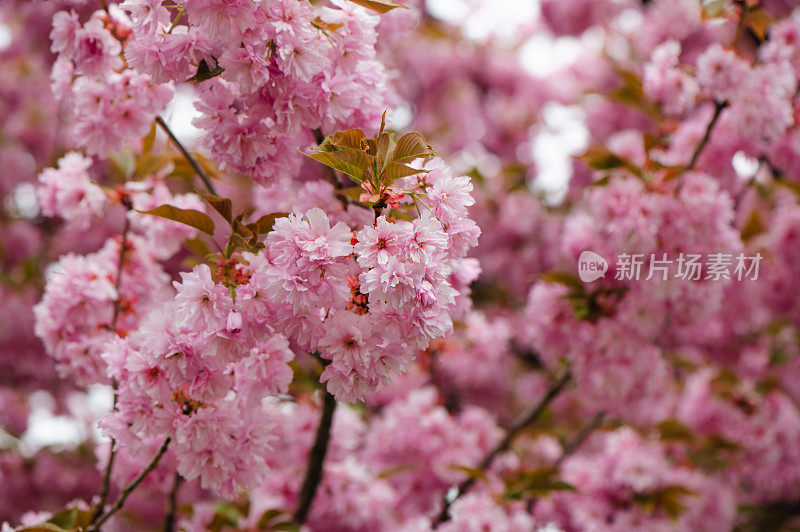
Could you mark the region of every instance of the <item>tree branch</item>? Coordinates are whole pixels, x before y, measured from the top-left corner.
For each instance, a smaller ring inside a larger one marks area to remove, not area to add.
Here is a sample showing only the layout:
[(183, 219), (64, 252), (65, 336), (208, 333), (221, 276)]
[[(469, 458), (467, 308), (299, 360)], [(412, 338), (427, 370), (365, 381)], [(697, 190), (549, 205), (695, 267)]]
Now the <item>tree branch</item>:
[[(549, 388), (540, 402), (522, 415), (510, 426), (503, 438), (484, 458), (477, 469), (485, 472), (491, 465), (497, 455), (508, 450), (515, 437), (524, 429), (539, 419), (549, 405), (560, 393), (571, 379), (571, 373), (567, 370), (562, 377)], [(451, 493), (451, 489), (443, 496), (443, 508), (433, 524), (434, 528), (450, 519), (450, 508), (454, 502), (471, 488), (476, 481), (476, 477), (471, 476), (456, 487), (455, 496), (447, 496)]]
[(180, 485), (183, 479), (180, 474), (176, 473), (171, 491), (170, 492), (167, 504), (164, 527), (164, 532), (173, 532), (175, 524), (175, 516), (177, 505), (177, 496)]
[(320, 421), (316, 431), (315, 440), (310, 451), (306, 473), (299, 496), (298, 506), (294, 516), (295, 521), (300, 525), (305, 522), (318, 487), (323, 477), (323, 465), (329, 442), (334, 413), (337, 403), (333, 395), (324, 389), (323, 403)]
[(216, 196), (219, 196), (209, 177), (203, 168), (182, 144), (172, 131), (164, 120), (158, 115), (156, 119), (157, 124), (162, 128), (192, 167), (201, 179), (210, 193)]
[[(116, 327), (119, 316), (121, 304), (121, 297), (120, 293), (121, 281), (123, 274), (125, 255), (128, 244), (128, 236), (130, 229), (130, 221), (126, 213), (118, 258), (117, 274), (115, 281), (115, 287), (116, 297), (114, 302), (113, 315), (112, 321), (110, 327), (112, 332), (116, 332)], [(110, 490), (110, 480), (116, 453), (116, 442), (113, 436), (110, 440), (110, 452), (108, 462), (105, 469), (98, 504), (92, 519), (92, 524), (100, 517), (107, 501)], [(112, 412), (116, 410), (118, 399), (118, 394), (117, 392), (118, 384), (114, 378), (112, 381), (113, 395)], [(132, 206), (129, 201), (123, 200), (123, 203), (129, 211)]]
[(131, 483), (124, 487), (121, 493), (115, 502), (107, 512), (103, 513), (99, 519), (87, 528), (86, 532), (98, 532), (101, 526), (113, 515), (122, 508), (129, 495), (135, 490), (148, 474), (154, 470), (166, 452), (171, 441), (171, 437), (167, 437), (157, 453), (151, 461), (139, 474)]
[(566, 445), (557, 461), (553, 464), (553, 469), (559, 469), (565, 460), (580, 448), (593, 431), (601, 424), (605, 417), (605, 412), (601, 411), (595, 415), (593, 419), (579, 431), (575, 438)]
[(692, 170), (697, 162), (698, 159), (709, 140), (713, 129), (717, 122), (723, 110), (730, 105), (728, 102), (715, 102), (715, 108), (714, 113), (707, 127), (704, 135), (700, 142), (695, 149), (687, 166), (686, 171)]

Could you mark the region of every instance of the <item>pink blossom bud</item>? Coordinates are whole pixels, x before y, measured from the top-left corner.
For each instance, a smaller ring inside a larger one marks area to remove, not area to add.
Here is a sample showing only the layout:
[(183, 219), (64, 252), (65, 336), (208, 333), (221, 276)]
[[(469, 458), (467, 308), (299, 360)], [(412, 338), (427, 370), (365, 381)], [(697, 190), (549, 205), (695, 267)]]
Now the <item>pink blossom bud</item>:
[(243, 323), (242, 318), (240, 313), (234, 310), (229, 313), (227, 317), (226, 328), (229, 333), (237, 333), (241, 331)]

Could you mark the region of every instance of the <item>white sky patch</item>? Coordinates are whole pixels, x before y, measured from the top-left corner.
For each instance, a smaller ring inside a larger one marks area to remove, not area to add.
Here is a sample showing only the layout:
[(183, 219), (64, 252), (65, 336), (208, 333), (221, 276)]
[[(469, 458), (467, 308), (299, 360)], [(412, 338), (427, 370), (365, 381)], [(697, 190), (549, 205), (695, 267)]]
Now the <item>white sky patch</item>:
[(737, 151), (733, 156), (731, 162), (733, 169), (740, 178), (745, 179), (749, 179), (755, 176), (760, 166), (758, 159), (749, 156), (742, 151)]
[(191, 87), (183, 85), (178, 88), (175, 95), (172, 100), (168, 105), (165, 112), (164, 117), (170, 128), (181, 141), (183, 144), (191, 144), (198, 139), (203, 131), (192, 125), (192, 120), (202, 114), (194, 107), (194, 103), (197, 99), (195, 92)]
[(556, 203), (562, 199), (567, 190), (569, 180), (572, 175), (572, 157), (585, 149), (588, 142), (588, 131), (585, 125), (585, 116), (579, 107), (550, 103), (543, 110), (542, 117), (544, 128), (536, 137), (533, 147), (533, 153), (537, 168), (537, 176), (533, 186), (535, 190), (543, 192), (548, 202)]
[(53, 411), (55, 406), (53, 398), (49, 393), (42, 391), (35, 392), (28, 398), (32, 411), (28, 421), (28, 427), (22, 438), (23, 451), (32, 454), (43, 447), (52, 446), (73, 447), (87, 440), (98, 441), (103, 439), (96, 424), (96, 420), (111, 410), (113, 402), (113, 392), (111, 387), (102, 385), (90, 385), (86, 393), (78, 392), (71, 394), (66, 401), (69, 415), (54, 415)]
[(50, 411), (38, 409), (33, 411), (29, 419), (29, 426), (22, 440), (24, 445), (33, 450), (48, 446), (76, 446), (84, 440), (80, 424), (73, 418), (65, 416), (54, 416)]
[(467, 37), (477, 41), (484, 41), (490, 38), (502, 40), (514, 34), (519, 27), (538, 19), (539, 13), (539, 0), (426, 0), (427, 8), (434, 17), (452, 24), (460, 26)]
[(454, 24), (460, 23), (469, 13), (469, 4), (464, 0), (426, 0), (427, 8), (431, 15), (441, 20)]
[(32, 411), (28, 421), (28, 428), (22, 438), (23, 449), (33, 454), (37, 450), (43, 447), (52, 445), (61, 446), (75, 446), (85, 439), (85, 435), (78, 420), (65, 416), (57, 416), (53, 415), (54, 403), (53, 397), (47, 392), (38, 391), (31, 394), (28, 398)]
[(644, 18), (641, 11), (637, 9), (626, 9), (619, 14), (612, 22), (612, 27), (613, 27), (624, 33), (630, 33), (639, 30)]
[(408, 104), (403, 103), (394, 109), (390, 109), (387, 115), (387, 124), (393, 129), (399, 131), (405, 130), (409, 126), (413, 119), (413, 112), (411, 108)]
[(22, 217), (28, 219), (33, 219), (39, 214), (39, 207), (36, 195), (36, 189), (34, 185), (30, 183), (23, 183), (15, 188), (9, 198), (11, 203), (11, 207)]
[(567, 67), (577, 60), (581, 53), (585, 53), (585, 46), (579, 39), (571, 37), (563, 37), (555, 39), (545, 34), (539, 34), (525, 41), (520, 50), (520, 59), (522, 67), (529, 73), (535, 76), (545, 77)]
[(10, 28), (4, 23), (0, 22), (0, 51), (2, 51), (9, 47), (12, 41), (12, 36)]

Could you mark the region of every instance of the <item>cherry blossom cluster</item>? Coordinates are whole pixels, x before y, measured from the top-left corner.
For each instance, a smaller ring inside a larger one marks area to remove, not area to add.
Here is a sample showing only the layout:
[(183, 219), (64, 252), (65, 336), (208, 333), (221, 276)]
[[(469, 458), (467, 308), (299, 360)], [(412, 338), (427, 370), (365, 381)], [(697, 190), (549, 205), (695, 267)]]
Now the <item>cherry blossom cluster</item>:
[(162, 111), (174, 93), (168, 84), (155, 84), (145, 75), (127, 67), (122, 56), (122, 43), (133, 33), (132, 23), (117, 5), (111, 11), (96, 11), (83, 23), (74, 11), (60, 11), (53, 16), (52, 51), (58, 54), (52, 73), (54, 94), (72, 111), (72, 134), (77, 144), (91, 154), (104, 155), (121, 149), (125, 143), (146, 135), (155, 116)]
[[(302, 530), (403, 531), (764, 530), (777, 520), (793, 526), (800, 522), (800, 275), (800, 10), (786, 0), (543, 0), (533, 21), (510, 12), (510, 26), (491, 30), (486, 22), (508, 9), (480, 0), (459, 14), (420, 0), (56, 0), (0, 2), (0, 380), (0, 527), (129, 531)], [(626, 275), (626, 257), (642, 257), (642, 272), (662, 267), (661, 256), (761, 256), (757, 280), (680, 276), (672, 263), (664, 276)], [(582, 281), (579, 258), (588, 250), (608, 262), (604, 277)], [(55, 419), (68, 443), (42, 441), (41, 428)], [(536, 57), (570, 55), (546, 75)], [(193, 118), (171, 116), (188, 98), (194, 106)]]
[[(344, 0), (335, 2), (330, 6), (287, 0), (260, 2), (241, 1), (226, 3), (198, 0), (180, 1), (167, 8), (167, 3), (142, 0), (128, 0), (120, 6), (130, 14), (133, 29), (125, 44), (125, 58), (132, 69), (157, 83), (182, 82), (194, 77), (199, 83), (197, 108), (202, 114), (194, 123), (205, 131), (202, 141), (222, 167), (247, 174), (264, 184), (280, 176), (297, 174), (302, 158), (286, 155), (313, 141), (310, 130), (320, 129), (327, 133), (345, 127), (366, 127), (374, 124), (386, 107), (390, 93), (385, 66), (377, 60), (375, 47), (378, 16)], [(189, 23), (176, 25), (177, 11), (185, 16)]]

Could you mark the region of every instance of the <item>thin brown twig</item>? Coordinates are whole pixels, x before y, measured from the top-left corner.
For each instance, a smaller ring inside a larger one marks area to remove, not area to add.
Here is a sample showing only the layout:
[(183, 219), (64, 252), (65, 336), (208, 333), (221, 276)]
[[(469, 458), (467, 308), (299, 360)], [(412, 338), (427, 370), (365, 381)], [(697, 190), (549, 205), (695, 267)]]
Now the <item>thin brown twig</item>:
[(323, 403), (320, 420), (316, 433), (314, 442), (309, 454), (307, 470), (300, 492), (298, 505), (293, 519), (299, 524), (303, 524), (308, 515), (318, 487), (323, 478), (323, 466), (329, 442), (334, 413), (337, 403), (333, 395), (329, 393), (327, 389), (323, 389)]
[[(116, 440), (112, 437), (110, 440), (110, 452), (108, 461), (104, 473), (100, 496), (91, 522), (93, 523), (97, 521), (102, 514), (110, 492), (110, 483), (111, 475), (116, 454)], [(118, 398), (116, 382), (114, 382), (114, 394), (112, 411), (113, 413), (116, 409)]]
[(740, 8), (739, 16), (732, 44), (730, 45), (737, 50), (742, 36), (744, 32), (744, 22), (747, 15), (748, 9), (746, 2), (738, 0), (733, 3)]
[(553, 465), (553, 469), (559, 469), (565, 460), (579, 449), (592, 433), (603, 421), (605, 417), (606, 413), (602, 411), (597, 413), (591, 421), (580, 430), (573, 440), (567, 443), (558, 459)]
[(730, 104), (726, 101), (724, 102), (715, 102), (715, 106), (714, 113), (706, 129), (703, 137), (700, 142), (696, 147), (686, 168), (686, 171), (692, 170), (697, 162), (698, 159), (709, 140), (712, 132), (723, 110)]
[[(596, 414), (591, 421), (581, 428), (575, 437), (565, 445), (560, 456), (553, 464), (550, 468), (554, 473), (558, 471), (565, 460), (577, 451), (594, 431), (598, 428), (605, 418), (605, 412), (601, 411)], [(536, 497), (532, 497), (527, 500), (526, 505), (529, 512), (533, 511), (534, 504), (536, 503)]]
[(160, 116), (156, 116), (156, 122), (161, 127), (176, 146), (201, 179), (210, 193), (217, 196), (218, 194), (209, 177), (202, 167), (183, 145), (175, 135), (164, 120)]
[[(124, 267), (125, 255), (128, 245), (128, 236), (130, 229), (130, 221), (126, 213), (118, 258), (117, 273), (115, 281), (115, 289), (116, 297), (114, 302), (113, 315), (112, 321), (110, 325), (112, 332), (116, 332), (116, 327), (120, 313), (121, 303), (121, 294), (120, 290)], [(92, 519), (92, 524), (99, 518), (103, 511), (110, 491), (110, 483), (111, 475), (116, 454), (116, 440), (112, 437), (110, 440), (110, 452), (108, 462), (105, 469), (98, 504)], [(112, 412), (116, 410), (118, 399), (118, 384), (114, 378), (112, 381), (113, 395)], [(129, 202), (123, 200), (123, 203), (129, 211), (131, 207)]]
[[(120, 291), (126, 250), (128, 246), (130, 227), (130, 221), (126, 213), (125, 220), (121, 240), (120, 248), (118, 256), (117, 274), (115, 281), (115, 289), (116, 297), (114, 303), (113, 314), (111, 326), (112, 332), (116, 332), (116, 328), (121, 308), (121, 298)], [(131, 207), (126, 206), (129, 211)]]
[(177, 497), (180, 485), (183, 479), (180, 474), (176, 473), (168, 499), (164, 527), (164, 532), (174, 532), (176, 511), (177, 507)]
[(130, 494), (135, 490), (148, 474), (154, 470), (166, 452), (171, 441), (171, 437), (167, 437), (157, 453), (151, 461), (137, 476), (132, 482), (125, 486), (114, 504), (94, 523), (87, 528), (86, 532), (97, 532), (104, 523), (112, 516), (123, 507), (125, 502)]
[[(508, 450), (512, 442), (521, 431), (539, 419), (549, 405), (560, 393), (571, 379), (570, 371), (565, 371), (561, 378), (549, 388), (542, 399), (533, 407), (518, 418), (509, 428), (503, 438), (484, 458), (477, 469), (482, 472), (487, 470), (499, 454)], [(451, 490), (443, 496), (443, 507), (433, 524), (434, 529), (449, 519), (450, 507), (456, 500), (467, 492), (476, 482), (476, 476), (471, 476), (457, 486), (454, 496), (450, 496)]]

